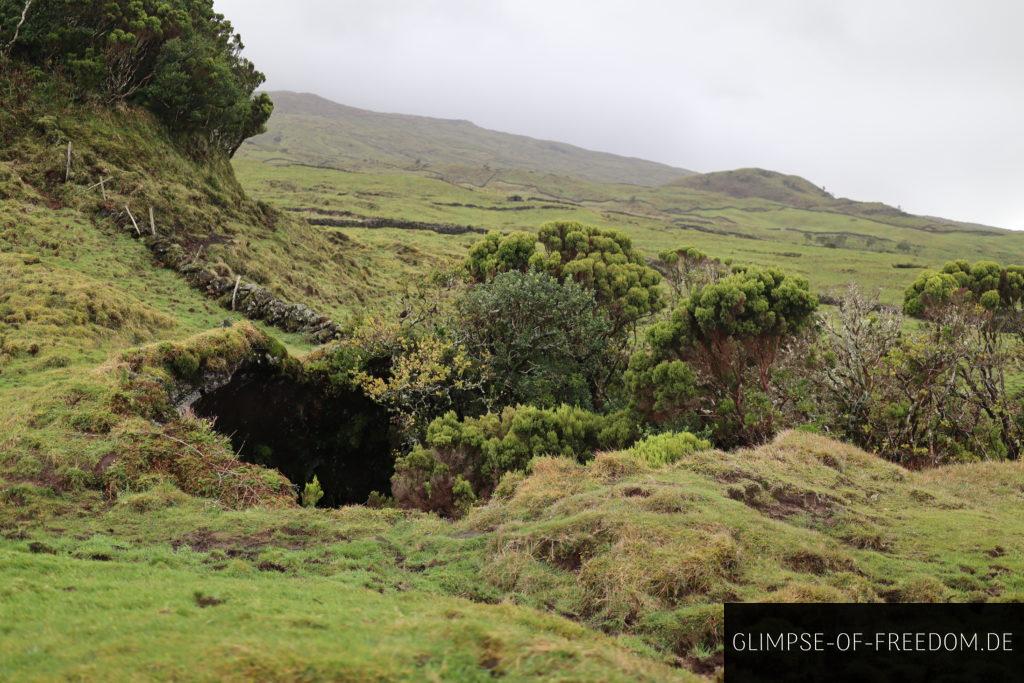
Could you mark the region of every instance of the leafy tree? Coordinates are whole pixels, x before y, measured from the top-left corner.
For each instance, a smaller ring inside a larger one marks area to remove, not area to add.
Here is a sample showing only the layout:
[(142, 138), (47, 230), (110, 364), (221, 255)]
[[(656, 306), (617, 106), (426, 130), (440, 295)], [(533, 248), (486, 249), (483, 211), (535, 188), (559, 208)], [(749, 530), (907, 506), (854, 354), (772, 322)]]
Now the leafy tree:
[(775, 415), (784, 397), (777, 396), (772, 370), (784, 346), (810, 325), (818, 299), (809, 291), (808, 281), (773, 270), (750, 269), (740, 271), (694, 291), (669, 319), (653, 325), (648, 334), (649, 352), (635, 355), (626, 379), (634, 391), (634, 406), (657, 425), (667, 421), (675, 426), (702, 425), (713, 432), (716, 442), (723, 446), (744, 445), (760, 441), (773, 434)]
[(961, 260), (946, 263), (940, 272), (925, 271), (905, 291), (904, 309), (907, 314), (922, 318), (933, 328), (933, 335), (949, 334), (950, 320), (957, 322), (956, 332), (967, 345), (966, 352), (958, 363), (958, 380), (950, 390), (974, 406), (998, 426), (1003, 449), (1010, 459), (1018, 459), (1024, 445), (1020, 402), (1007, 391), (1007, 373), (1021, 370), (1022, 363), (1020, 342), (1024, 337), (1024, 266), (1003, 266), (990, 260), (972, 264)]
[(97, 97), (109, 102), (131, 102), (147, 106), (173, 130), (201, 142), (208, 151), (231, 155), (248, 136), (261, 132), (273, 108), (267, 95), (253, 95), (265, 77), (242, 55), (243, 43), (224, 16), (214, 11), (212, 0), (107, 0), (103, 2), (82, 2), (78, 0), (38, 0), (30, 5), (21, 0), (0, 0), (0, 27), (17, 27), (9, 37), (0, 28), (0, 42), (4, 53), (37, 65), (56, 65), (62, 68), (83, 95)]
[(547, 274), (512, 271), (499, 274), (493, 280), (467, 291), (458, 303), (459, 337), (467, 353), (486, 369), (491, 405), (531, 404), (546, 407), (563, 403), (588, 406), (601, 368), (611, 325), (595, 304), (593, 294), (571, 281), (562, 284)]
[(629, 333), (643, 319), (664, 308), (658, 272), (645, 264), (643, 257), (633, 248), (630, 239), (618, 231), (601, 229), (572, 222), (556, 222), (543, 225), (537, 237), (522, 232), (504, 236), (492, 233), (474, 247), (466, 263), (466, 270), (472, 283), (479, 284), (491, 281), (500, 273), (513, 271), (546, 273), (561, 283), (573, 282), (592, 293), (598, 308), (610, 323), (604, 335), (607, 344), (601, 375), (592, 379), (593, 404), (598, 407), (605, 403), (612, 387), (617, 386), (628, 357)]
[(612, 334), (621, 332), (634, 323), (662, 309), (664, 305), (658, 286), (661, 278), (655, 270), (646, 265), (643, 258), (632, 246), (630, 239), (618, 231), (601, 229), (573, 222), (556, 222), (543, 225), (536, 237), (526, 233), (514, 233), (504, 236), (492, 233), (472, 247), (466, 266), (470, 279), (477, 284), (487, 282), (502, 272), (531, 270), (547, 273), (561, 282), (573, 281), (594, 293), (594, 298), (612, 321)]
[(714, 282), (728, 274), (727, 264), (692, 247), (683, 247), (672, 250), (665, 250), (660, 253), (655, 265), (672, 289), (673, 304), (677, 305), (695, 289)]
[(593, 291), (596, 301), (607, 311), (613, 326), (613, 333), (622, 332), (642, 319), (656, 313), (664, 307), (659, 285), (661, 279), (657, 271), (647, 266), (643, 258), (632, 246), (631, 240), (621, 232), (596, 228), (573, 222), (554, 222), (542, 226), (537, 239), (545, 248), (547, 252), (535, 254), (531, 261), (536, 269), (549, 273), (561, 281), (572, 280)]
[(1005, 266), (989, 261), (980, 261), (972, 265), (966, 261), (959, 260), (946, 263), (940, 272), (925, 271), (906, 289), (904, 300), (904, 310), (909, 315), (926, 319), (942, 313), (942, 308), (967, 302), (978, 305), (991, 314), (986, 321), (986, 325), (995, 331), (1021, 332), (1020, 312), (1024, 303), (1024, 266)]
[(492, 231), (471, 248), (466, 264), (466, 268), (472, 282), (481, 283), (488, 282), (500, 273), (512, 271), (524, 272), (528, 271), (537, 246), (536, 238), (533, 234), (519, 232), (503, 235)]

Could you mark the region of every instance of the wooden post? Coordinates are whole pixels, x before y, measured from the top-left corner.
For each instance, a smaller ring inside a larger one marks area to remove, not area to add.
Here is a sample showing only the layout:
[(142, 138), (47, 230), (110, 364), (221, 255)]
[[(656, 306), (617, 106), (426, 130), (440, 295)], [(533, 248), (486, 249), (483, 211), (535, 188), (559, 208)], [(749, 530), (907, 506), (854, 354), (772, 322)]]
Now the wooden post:
[(107, 195), (105, 189), (105, 184), (104, 186), (105, 179), (102, 175), (101, 178), (99, 182), (99, 184), (104, 201), (108, 200), (107, 199)]
[(241, 280), (241, 276), (237, 276), (232, 296), (231, 310), (235, 310), (236, 306), (236, 299)]
[(151, 233), (155, 238), (157, 235), (155, 224), (154, 214), (154, 210), (151, 205), (149, 208), (149, 218)]
[(142, 235), (141, 231), (128, 205), (126, 203), (125, 208), (132, 223), (137, 234), (140, 238)]
[(69, 182), (71, 169), (72, 159), (72, 144), (69, 140), (66, 155), (66, 168), (65, 183)]

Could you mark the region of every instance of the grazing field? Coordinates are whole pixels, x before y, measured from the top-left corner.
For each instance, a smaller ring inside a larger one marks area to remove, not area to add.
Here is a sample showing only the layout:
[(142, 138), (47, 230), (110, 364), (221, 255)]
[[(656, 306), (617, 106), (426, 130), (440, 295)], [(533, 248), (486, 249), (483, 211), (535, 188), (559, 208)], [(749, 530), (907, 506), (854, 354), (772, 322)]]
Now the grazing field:
[[(732, 263), (779, 267), (791, 275), (744, 272), (704, 284), (736, 313), (744, 302), (727, 298), (742, 285), (754, 301), (768, 290), (786, 303), (750, 347), (773, 359), (792, 331), (818, 331), (815, 296), (854, 281), (894, 305), (922, 270), (956, 258), (1024, 262), (1024, 236), (994, 228), (908, 215), (890, 207), (835, 199), (806, 180), (755, 169), (708, 175), (420, 119), (393, 118), (354, 129), (321, 120), (300, 96), (235, 158), (192, 145), (138, 104), (78, 97), (60, 75), (2, 58), (0, 70), (0, 202), (0, 680), (467, 680), (664, 681), (721, 680), (724, 603), (732, 601), (1024, 601), (1024, 466), (998, 447), (1015, 425), (986, 420), (945, 465), (919, 471), (831, 438), (841, 427), (772, 405), (771, 370), (747, 361), (734, 375), (762, 372), (759, 397), (750, 384), (694, 414), (768, 421), (765, 437), (730, 444), (712, 421), (683, 430), (658, 420), (711, 386), (672, 353), (690, 353), (698, 342), (680, 335), (685, 309), (659, 309), (668, 287), (647, 264), (662, 251), (690, 245)], [(931, 346), (910, 335), (873, 359), (893, 372), (886, 388), (903, 392)], [(576, 221), (627, 236), (564, 224), (566, 264), (533, 240), (487, 240), (487, 231), (535, 233), (552, 221)], [(501, 361), (531, 381), (515, 385), (537, 405), (486, 393), (493, 357), (511, 348)], [(444, 515), (407, 503), (392, 484), (425, 471), (424, 494), (453, 493)], [(413, 303), (402, 299), (435, 270), (459, 274)], [(568, 331), (549, 314), (568, 302), (591, 317)], [(505, 321), (487, 305), (520, 292), (523, 316)], [(642, 406), (644, 377), (669, 379), (668, 391)], [(574, 405), (552, 405), (551, 377), (571, 385)], [(888, 427), (911, 410), (884, 404), (871, 418)], [(480, 297), (473, 329), (465, 329), (470, 300), (448, 301), (449, 293)], [(439, 130), (468, 139), (433, 155)], [(548, 327), (504, 344), (523, 320)], [(589, 290), (564, 275), (584, 262)], [(551, 354), (516, 366), (521, 350)], [(734, 410), (749, 395), (765, 412)], [(357, 489), (352, 480), (383, 482), (383, 489)], [(395, 149), (418, 150), (416, 159), (395, 158)], [(659, 357), (646, 336), (660, 332)], [(820, 407), (805, 393), (793, 403)]]
[[(925, 268), (935, 268), (952, 259), (1024, 262), (1024, 235), (1000, 229), (905, 214), (893, 207), (835, 199), (806, 180), (755, 169), (716, 174), (692, 175), (658, 186), (603, 183), (521, 169), (390, 167), (317, 157), (312, 147), (286, 142), (307, 137), (320, 119), (309, 116), (283, 116), (270, 132), (245, 144), (234, 163), (239, 180), (252, 195), (311, 220), (324, 223), (319, 229), (352, 237), (379, 261), (366, 276), (383, 292), (396, 292), (406, 274), (462, 256), (476, 233), (451, 235), (436, 230), (453, 227), (508, 231), (534, 231), (547, 221), (568, 220), (623, 230), (644, 254), (653, 257), (663, 250), (692, 245), (713, 256), (741, 263), (776, 266), (807, 277), (820, 292), (853, 282), (882, 291), (883, 301), (897, 304), (905, 287)], [(319, 149), (345, 145), (355, 133), (345, 128), (329, 130), (335, 137), (319, 137)], [(433, 228), (387, 228), (388, 220), (438, 224)], [(402, 276), (391, 279), (381, 268), (385, 264)], [(353, 227), (372, 219), (376, 228)], [(285, 141), (275, 145), (271, 141), (283, 133)]]

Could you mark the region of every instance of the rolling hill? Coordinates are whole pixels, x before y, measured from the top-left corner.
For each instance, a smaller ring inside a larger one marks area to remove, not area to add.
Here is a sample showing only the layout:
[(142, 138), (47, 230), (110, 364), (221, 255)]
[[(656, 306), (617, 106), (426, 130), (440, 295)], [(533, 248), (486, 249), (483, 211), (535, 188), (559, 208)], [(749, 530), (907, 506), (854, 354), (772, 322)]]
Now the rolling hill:
[(375, 112), (342, 105), (311, 94), (287, 92), (271, 92), (276, 109), (267, 132), (248, 141), (248, 148), (319, 166), (329, 166), (353, 170), (412, 170), (429, 174), (447, 174), (462, 167), (487, 168), (493, 171), (520, 170), (578, 177), (592, 181), (657, 186), (688, 175), (688, 171), (653, 162), (583, 149), (572, 145), (488, 130), (463, 120), (451, 120)]
[(835, 289), (853, 281), (880, 290), (884, 301), (897, 304), (904, 288), (922, 270), (958, 258), (1024, 262), (1024, 233), (933, 217), (912, 215), (885, 204), (834, 197), (806, 178), (755, 168), (698, 174), (659, 165), (481, 129), (468, 122), (366, 112), (310, 95), (276, 92), (277, 108), (269, 123), (269, 132), (245, 143), (233, 163), (242, 185), (253, 195), (306, 220), (320, 232), (360, 244), (364, 258), (393, 264), (403, 277), (392, 278), (379, 268), (369, 269), (366, 278), (378, 301), (394, 299), (405, 287), (408, 277), (462, 257), (481, 231), (533, 230), (551, 220), (570, 220), (623, 230), (651, 258), (663, 250), (692, 245), (714, 256), (740, 263), (777, 266), (806, 276), (817, 290)]
[[(71, 96), (58, 77), (0, 68), (0, 90), (18, 95), (0, 103), (0, 453), (0, 680), (458, 680), (691, 681), (722, 677), (723, 601), (975, 601), (1024, 599), (1024, 471), (1018, 462), (975, 462), (916, 473), (820, 435), (791, 430), (756, 448), (731, 452), (702, 450), (658, 468), (630, 448), (577, 461), (538, 453), (528, 472), (502, 480), (501, 493), (457, 521), (394, 507), (378, 498), (335, 509), (299, 507), (296, 480), (239, 455), (217, 413), (200, 418), (184, 399), (263, 372), (277, 389), (255, 399), (283, 413), (316, 414), (323, 407), (302, 394), (317, 371), (316, 343), (351, 319), (388, 309), (412, 283), (435, 267), (456, 263), (484, 230), (534, 230), (547, 220), (572, 219), (626, 230), (646, 255), (690, 243), (721, 256), (805, 273), (819, 289), (856, 279), (881, 287), (891, 300), (920, 267), (958, 256), (1024, 260), (1023, 237), (831, 198), (804, 181), (758, 170), (698, 177), (656, 165), (492, 134), (467, 124), (450, 123), (443, 152), (422, 167), (389, 166), (377, 157), (423, 143), (418, 118), (388, 117), (390, 129), (365, 138), (395, 146), (338, 152), (365, 141), (324, 115), (292, 114), (284, 97), (268, 138), (246, 147), (234, 163), (189, 155), (145, 110), (108, 107)], [(368, 411), (336, 422), (369, 431)]]

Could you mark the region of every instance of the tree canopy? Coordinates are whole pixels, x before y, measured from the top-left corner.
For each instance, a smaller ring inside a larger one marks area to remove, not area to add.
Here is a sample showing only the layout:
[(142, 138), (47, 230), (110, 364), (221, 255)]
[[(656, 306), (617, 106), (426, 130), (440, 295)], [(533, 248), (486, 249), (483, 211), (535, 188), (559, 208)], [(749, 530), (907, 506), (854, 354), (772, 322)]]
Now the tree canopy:
[(243, 43), (224, 16), (214, 11), (212, 0), (106, 0), (102, 2), (82, 2), (78, 0), (0, 0), (0, 57), (8, 55), (37, 65), (60, 68), (83, 96), (96, 97), (108, 102), (129, 102), (142, 105), (154, 112), (173, 131), (186, 134), (211, 151), (232, 155), (245, 139), (262, 131), (273, 107), (267, 94), (253, 95), (265, 78), (242, 54)]
[(646, 265), (643, 258), (633, 247), (630, 239), (621, 232), (593, 227), (574, 222), (554, 222), (543, 225), (536, 237), (527, 233), (513, 233), (505, 236), (492, 233), (474, 246), (466, 263), (467, 274), (476, 283), (488, 282), (501, 272), (532, 270), (547, 273), (561, 282), (573, 281), (592, 292), (597, 303), (607, 313), (615, 334), (621, 332), (641, 319), (662, 309), (664, 305), (659, 285), (661, 278), (657, 271)]
[(926, 318), (934, 316), (941, 308), (959, 301), (975, 303), (991, 313), (1006, 313), (1021, 307), (1024, 302), (1024, 267), (1012, 265), (1006, 266), (990, 261), (981, 261), (971, 264), (964, 260), (946, 262), (940, 272), (925, 271), (907, 288), (904, 298), (904, 311), (909, 315)]
[(491, 401), (499, 405), (526, 403), (547, 407), (561, 403), (589, 406), (596, 374), (601, 370), (610, 324), (596, 305), (593, 294), (571, 281), (562, 284), (546, 273), (512, 271), (500, 274), (491, 281), (468, 290), (457, 304), (461, 340), (470, 355), (486, 368)]
[(713, 430), (720, 445), (748, 444), (768, 437), (773, 429), (773, 367), (783, 345), (809, 325), (818, 304), (805, 279), (770, 269), (751, 269), (738, 272), (694, 290), (669, 319), (653, 325), (648, 334), (649, 351), (635, 354), (625, 379), (633, 394), (634, 406), (653, 421), (681, 427), (699, 426)]

